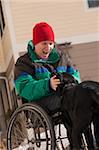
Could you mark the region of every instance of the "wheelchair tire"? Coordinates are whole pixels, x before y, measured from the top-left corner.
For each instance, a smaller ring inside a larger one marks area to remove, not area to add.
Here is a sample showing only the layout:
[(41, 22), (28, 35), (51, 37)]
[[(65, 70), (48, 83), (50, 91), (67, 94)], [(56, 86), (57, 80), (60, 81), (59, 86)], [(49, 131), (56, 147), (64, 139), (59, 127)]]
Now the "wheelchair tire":
[(10, 150), (16, 150), (20, 148), (21, 150), (22, 148), (25, 150), (55, 150), (56, 143), (55, 140), (55, 133), (51, 118), (47, 115), (46, 111), (44, 111), (41, 107), (34, 103), (28, 103), (24, 104), (20, 107), (16, 109), (16, 110), (11, 117), (11, 119), (10, 119), (7, 131), (7, 149)]

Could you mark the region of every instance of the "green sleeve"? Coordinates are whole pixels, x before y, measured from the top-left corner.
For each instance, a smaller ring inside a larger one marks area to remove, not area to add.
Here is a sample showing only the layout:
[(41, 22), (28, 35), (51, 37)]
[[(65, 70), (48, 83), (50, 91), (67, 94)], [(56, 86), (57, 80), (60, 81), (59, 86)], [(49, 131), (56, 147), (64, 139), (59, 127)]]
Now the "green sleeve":
[(38, 80), (33, 79), (31, 75), (26, 75), (28, 76), (22, 76), (18, 77), (18, 78), (15, 82), (15, 84), (16, 90), (19, 95), (24, 98), (29, 102), (42, 98), (43, 96), (47, 96), (49, 93), (49, 78)]

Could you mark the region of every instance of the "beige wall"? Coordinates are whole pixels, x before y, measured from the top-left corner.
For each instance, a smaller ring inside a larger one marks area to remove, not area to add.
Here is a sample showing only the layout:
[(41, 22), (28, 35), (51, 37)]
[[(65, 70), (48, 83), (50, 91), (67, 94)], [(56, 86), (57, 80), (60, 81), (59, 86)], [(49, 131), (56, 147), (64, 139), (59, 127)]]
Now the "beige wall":
[(13, 55), (12, 50), (11, 41), (9, 31), (7, 26), (6, 25), (3, 36), (0, 43), (1, 47), (0, 48), (0, 54), (1, 52), (0, 57), (1, 58), (0, 61), (2, 61), (1, 64), (2, 64), (1, 67), (3, 68), (0, 68), (0, 72), (5, 72), (7, 69), (12, 56)]
[(4, 55), (4, 59), (7, 67), (7, 64), (10, 64), (7, 62), (10, 62), (12, 55), (12, 48), (10, 36), (8, 27), (6, 27), (6, 29), (4, 33), (4, 36), (2, 42)]
[(72, 58), (74, 64), (76, 64), (80, 71), (81, 76), (82, 80), (92, 80), (99, 81), (99, 42), (90, 42), (92, 43), (77, 44), (72, 46), (72, 47), (69, 51)]
[(5, 68), (4, 57), (2, 45), (1, 38), (0, 41), (0, 72), (4, 72)]
[(99, 10), (90, 11), (87, 9), (87, 5), (85, 8), (85, 1), (83, 0), (67, 0), (55, 1), (57, 0), (51, 1), (49, 2), (48, 0), (44, 1), (45, 0), (30, 0), (26, 1), (22, 0), (10, 0), (10, 3), (15, 31), (16, 35), (17, 43), (24, 43), (28, 40), (32, 38), (32, 27), (33, 27), (35, 23), (42, 21), (46, 21), (52, 25), (54, 29), (56, 37), (56, 39), (58, 39), (67, 38), (68, 41), (68, 36), (69, 37), (78, 35), (91, 34), (98, 33), (99, 31)]

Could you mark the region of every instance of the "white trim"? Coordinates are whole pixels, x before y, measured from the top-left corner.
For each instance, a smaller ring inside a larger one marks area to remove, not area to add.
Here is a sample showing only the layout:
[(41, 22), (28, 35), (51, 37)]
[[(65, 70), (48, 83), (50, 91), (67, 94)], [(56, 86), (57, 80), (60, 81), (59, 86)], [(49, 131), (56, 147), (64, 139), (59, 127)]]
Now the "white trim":
[(6, 15), (7, 23), (9, 30), (11, 41), (13, 54), (14, 56), (14, 60), (16, 61), (19, 56), (18, 50), (17, 47), (16, 37), (15, 32), (13, 21), (11, 12), (10, 7), (10, 1), (8, 0), (4, 0), (3, 7), (4, 5), (4, 10)]
[(99, 41), (99, 33), (97, 33), (93, 34), (79, 35), (70, 37), (59, 39), (56, 40), (57, 43), (62, 43), (67, 41), (68, 42), (72, 42), (72, 44), (86, 43), (92, 42)]
[[(86, 43), (99, 41), (99, 33), (95, 33), (97, 34), (93, 34), (81, 35), (75, 36), (62, 38), (60, 39), (56, 39), (57, 44), (58, 43), (71, 42), (73, 43), (71, 44), (77, 44)], [(27, 45), (28, 41), (26, 43), (18, 44), (17, 46), (20, 54), (21, 51), (22, 52), (27, 51)]]

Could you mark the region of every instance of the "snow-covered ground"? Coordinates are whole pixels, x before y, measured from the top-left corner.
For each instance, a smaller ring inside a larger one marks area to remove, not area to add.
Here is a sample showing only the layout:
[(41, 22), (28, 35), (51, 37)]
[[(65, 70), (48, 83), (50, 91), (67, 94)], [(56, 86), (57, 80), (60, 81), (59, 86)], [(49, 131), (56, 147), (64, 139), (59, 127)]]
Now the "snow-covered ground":
[[(32, 147), (31, 143), (28, 143), (27, 139), (24, 139), (24, 141), (18, 148), (12, 149), (15, 150), (26, 150), (30, 147)], [(62, 137), (66, 137), (67, 135), (66, 134), (66, 130), (62, 124), (61, 126), (61, 131)], [(33, 129), (31, 128), (32, 129), (28, 129), (29, 140), (31, 140), (33, 137)], [(45, 143), (42, 142), (42, 146), (41, 144), (40, 148), (35, 148), (35, 150), (44, 150), (45, 148)], [(63, 140), (64, 146), (66, 147), (69, 143), (67, 138)], [(56, 129), (56, 137), (58, 137), (58, 132), (59, 134), (58, 129), (58, 127), (56, 127), (55, 131)], [(44, 137), (45, 135), (43, 131), (41, 134), (41, 137)], [(58, 145), (60, 149), (61, 150), (63, 149), (61, 148), (59, 142), (58, 141)], [(34, 147), (36, 146), (34, 145), (33, 145)]]
[[(42, 144), (40, 147), (41, 148), (37, 148), (34, 143), (34, 145), (31, 145), (31, 143), (28, 143), (27, 139), (24, 139), (24, 142), (22, 143), (21, 144), (18, 148), (12, 149), (15, 150), (28, 150), (29, 147), (32, 147), (30, 148), (35, 147), (34, 150), (44, 150), (45, 148), (45, 144), (43, 141)], [(67, 136), (66, 134), (66, 130), (64, 126), (62, 124), (61, 127), (61, 133), (62, 137), (66, 137)], [(29, 129), (28, 130), (28, 137), (30, 141), (33, 137), (34, 139), (33, 134), (33, 129), (31, 128)], [(69, 144), (69, 142), (67, 138), (65, 138), (63, 141), (64, 146), (67, 147)], [(56, 130), (56, 137), (58, 137), (58, 132), (59, 134), (58, 129), (60, 128), (56, 127), (55, 132)], [(43, 131), (41, 134), (41, 137), (45, 137), (45, 133)], [(58, 150), (62, 150), (61, 146), (60, 145), (58, 141), (58, 146), (60, 149)], [(83, 136), (83, 137), (85, 141), (83, 142), (87, 143), (86, 142), (84, 135)], [(93, 128), (93, 126), (92, 124), (92, 130), (94, 136)]]

